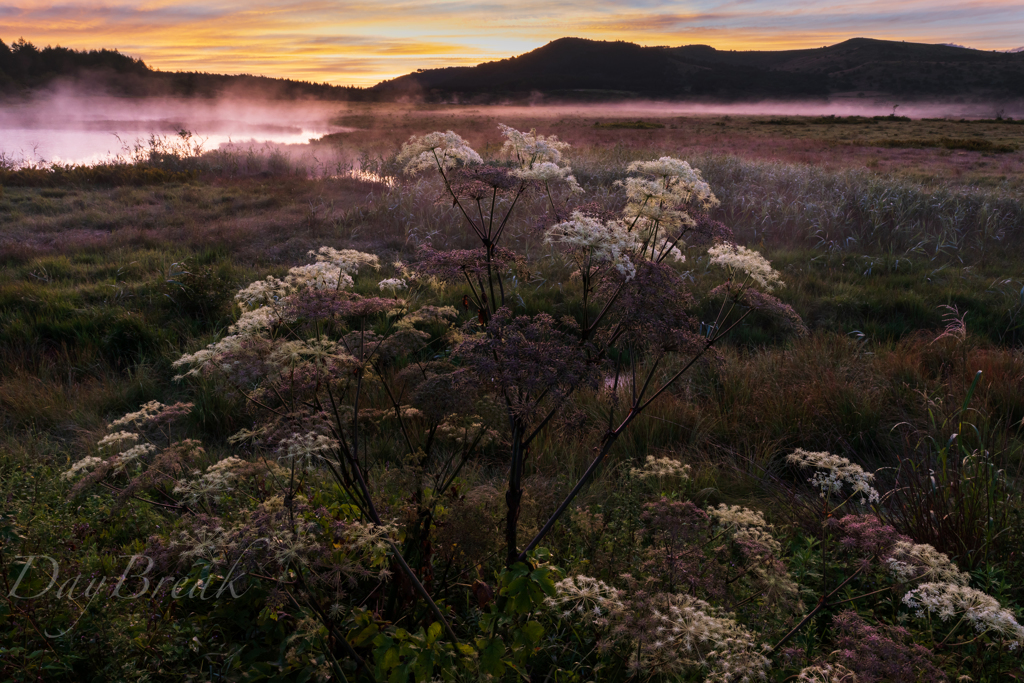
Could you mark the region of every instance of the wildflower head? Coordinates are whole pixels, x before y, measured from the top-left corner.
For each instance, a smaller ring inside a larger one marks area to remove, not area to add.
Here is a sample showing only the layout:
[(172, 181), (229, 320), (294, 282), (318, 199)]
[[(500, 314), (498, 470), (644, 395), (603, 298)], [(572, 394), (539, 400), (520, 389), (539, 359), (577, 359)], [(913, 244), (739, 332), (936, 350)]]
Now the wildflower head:
[(719, 204), (710, 187), (702, 177), (699, 170), (692, 168), (686, 161), (666, 156), (652, 161), (636, 161), (627, 166), (628, 172), (650, 177), (671, 193), (671, 198), (675, 204), (685, 204), (696, 203), (705, 211)]
[(759, 253), (734, 244), (724, 243), (713, 246), (708, 252), (710, 259), (710, 263), (727, 268), (732, 276), (741, 272), (766, 291), (770, 292), (777, 287), (784, 285), (777, 271), (773, 270), (769, 262)]
[(937, 615), (943, 622), (955, 623), (954, 619), (960, 619), (970, 625), (977, 634), (987, 634), (991, 637), (1008, 642), (1009, 649), (1014, 650), (1024, 644), (1024, 628), (1017, 621), (1012, 611), (1001, 607), (996, 599), (982, 592), (967, 586), (950, 583), (936, 582), (924, 584), (906, 594), (903, 599), (904, 603), (913, 610), (916, 618), (923, 618), (929, 615)]
[(434, 132), (421, 137), (413, 136), (402, 147), (397, 159), (404, 167), (405, 172), (409, 174), (432, 169), (439, 169), (446, 171), (461, 165), (481, 164), (482, 160), (478, 153), (472, 149), (468, 142), (452, 131)]
[(878, 502), (879, 493), (870, 485), (874, 478), (873, 474), (864, 472), (860, 466), (852, 463), (847, 459), (825, 452), (812, 452), (798, 449), (787, 457), (787, 462), (802, 468), (808, 467), (818, 470), (807, 480), (818, 489), (822, 498), (841, 493), (844, 487), (849, 487), (853, 494), (860, 494), (861, 502)]
[(294, 433), (280, 442), (279, 447), (280, 454), (279, 459), (283, 461), (293, 462), (298, 466), (314, 469), (317, 461), (326, 457), (331, 452), (338, 447), (338, 442), (321, 434), (311, 432), (303, 434)]
[(389, 278), (380, 281), (378, 284), (381, 291), (390, 290), (393, 294), (399, 290), (403, 290), (408, 288), (406, 281), (400, 278)]
[(905, 537), (895, 542), (887, 554), (887, 561), (889, 569), (896, 579), (902, 583), (917, 580), (926, 579), (959, 585), (967, 585), (970, 579), (969, 575), (961, 571), (947, 556), (928, 544), (916, 544)]
[(546, 136), (536, 134), (536, 130), (532, 129), (528, 132), (522, 132), (503, 124), (498, 125), (505, 140), (501, 152), (505, 156), (516, 161), (524, 168), (529, 168), (539, 163), (549, 163), (556, 165), (560, 162), (562, 152), (570, 146), (568, 143), (558, 140), (556, 136)]
[(379, 256), (350, 249), (335, 249), (331, 247), (323, 246), (315, 251), (309, 251), (309, 256), (313, 257), (316, 263), (329, 263), (347, 274), (355, 274), (362, 266), (368, 266), (376, 270), (380, 268)]
[(641, 480), (658, 479), (670, 479), (689, 480), (691, 467), (671, 458), (665, 457), (658, 458), (652, 455), (648, 455), (642, 468), (631, 468), (630, 475)]
[(556, 244), (568, 250), (574, 256), (581, 268), (589, 270), (594, 266), (608, 265), (614, 268), (628, 281), (637, 273), (630, 256), (637, 246), (636, 237), (617, 221), (602, 222), (598, 219), (575, 211), (570, 220), (558, 224), (545, 231), (546, 239), (549, 243)]
[(605, 619), (611, 612), (622, 608), (619, 591), (600, 580), (582, 575), (575, 575), (555, 583), (555, 595), (546, 599), (545, 603), (550, 609), (558, 611), (564, 619), (593, 620)]

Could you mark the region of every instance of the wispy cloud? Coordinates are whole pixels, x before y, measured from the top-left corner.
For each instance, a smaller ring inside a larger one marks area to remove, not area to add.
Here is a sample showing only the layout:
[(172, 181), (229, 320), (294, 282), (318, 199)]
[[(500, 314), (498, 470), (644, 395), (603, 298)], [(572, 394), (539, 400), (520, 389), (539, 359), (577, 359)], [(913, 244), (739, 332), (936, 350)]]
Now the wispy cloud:
[(983, 49), (1006, 49), (1018, 46), (1024, 33), (1024, 8), (1018, 0), (982, 0), (961, 3), (950, 0), (856, 0), (828, 4), (815, 0), (567, 0), (559, 3), (548, 0), (424, 0), (342, 1), (304, 0), (155, 0), (108, 2), (101, 0), (11, 0), (0, 6), (0, 37), (8, 42), (21, 36), (40, 45), (57, 44), (78, 48), (112, 47), (141, 58), (155, 68), (262, 74), (366, 86), (419, 68), (476, 63), (522, 53), (564, 35), (656, 45), (708, 44), (724, 49), (769, 49), (815, 47), (857, 36), (936, 43), (959, 43)]

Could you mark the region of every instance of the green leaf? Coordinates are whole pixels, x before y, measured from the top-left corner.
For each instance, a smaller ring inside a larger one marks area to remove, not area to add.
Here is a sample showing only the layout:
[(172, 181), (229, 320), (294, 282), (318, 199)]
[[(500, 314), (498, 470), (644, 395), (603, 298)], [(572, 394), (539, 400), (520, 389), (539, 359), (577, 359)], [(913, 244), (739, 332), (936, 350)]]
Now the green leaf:
[(375, 624), (370, 624), (361, 631), (354, 637), (350, 637), (349, 639), (352, 645), (358, 647), (363, 645), (375, 637), (379, 630), (378, 626)]
[(433, 646), (433, 644), (441, 635), (443, 631), (443, 628), (439, 622), (434, 622), (427, 628), (426, 641), (428, 646)]
[(540, 586), (541, 590), (547, 595), (553, 597), (556, 592), (551, 569), (548, 567), (541, 567), (531, 572), (531, 577), (536, 584)]
[(544, 633), (544, 628), (538, 621), (529, 621), (521, 627), (521, 630), (531, 643), (535, 644), (539, 642)]
[(504, 672), (505, 668), (505, 664), (502, 660), (505, 653), (505, 645), (499, 637), (485, 640), (483, 639), (476, 641), (480, 650), (480, 670), (484, 673), (496, 676), (501, 676)]
[(388, 683), (408, 683), (408, 679), (412, 662), (413, 661), (409, 661), (400, 666), (396, 667), (388, 679)]
[(430, 650), (424, 650), (416, 658), (412, 667), (415, 678), (418, 683), (422, 681), (429, 683), (432, 677), (434, 666), (434, 653)]
[(399, 653), (398, 649), (390, 646), (379, 663), (379, 667), (383, 670), (386, 671), (398, 665), (399, 661)]

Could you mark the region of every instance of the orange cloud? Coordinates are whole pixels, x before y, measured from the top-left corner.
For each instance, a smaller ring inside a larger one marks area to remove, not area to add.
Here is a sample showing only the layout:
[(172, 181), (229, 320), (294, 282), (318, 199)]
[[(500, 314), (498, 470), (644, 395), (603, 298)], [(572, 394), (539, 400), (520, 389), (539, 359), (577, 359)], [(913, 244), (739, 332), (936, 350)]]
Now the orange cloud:
[(1017, 0), (979, 0), (967, 3), (944, 0), (856, 0), (835, 4), (798, 0), (641, 0), (630, 2), (553, 3), (548, 0), (476, 0), (355, 2), (311, 0), (141, 0), (63, 0), (59, 5), (47, 0), (10, 0), (0, 8), (0, 37), (8, 42), (22, 36), (38, 45), (59, 44), (80, 49), (117, 48), (161, 69), (260, 74), (365, 86), (421, 68), (478, 63), (519, 54), (566, 35), (608, 40), (627, 40), (647, 45), (709, 44), (722, 49), (774, 49), (815, 47), (859, 36), (938, 43), (952, 42), (988, 49), (1015, 48), (1024, 42), (1024, 9)]

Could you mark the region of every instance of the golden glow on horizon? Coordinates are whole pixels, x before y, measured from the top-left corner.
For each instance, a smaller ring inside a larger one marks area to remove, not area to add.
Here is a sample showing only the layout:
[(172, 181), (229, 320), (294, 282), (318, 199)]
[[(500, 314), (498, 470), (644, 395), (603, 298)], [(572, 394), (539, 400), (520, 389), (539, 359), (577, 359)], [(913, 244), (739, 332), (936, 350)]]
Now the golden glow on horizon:
[(930, 43), (956, 43), (983, 49), (1010, 49), (1024, 43), (1024, 7), (1016, 0), (979, 0), (968, 4), (946, 0), (907, 0), (899, 4), (877, 0), (855, 0), (835, 6), (806, 0), (714, 0), (613, 2), (561, 3), (521, 0), (515, 4), (496, 0), (427, 2), (384, 0), (380, 2), (325, 2), (321, 0), (209, 0), (205, 2), (157, 0), (108, 4), (100, 0), (11, 0), (0, 8), (0, 38), (9, 44), (21, 36), (41, 47), (49, 44), (84, 49), (116, 48), (158, 69), (253, 74), (365, 86), (423, 68), (474, 64), (521, 54), (560, 37), (571, 36), (604, 40), (625, 40), (645, 45), (709, 44), (719, 49), (789, 49), (818, 47), (859, 36)]

